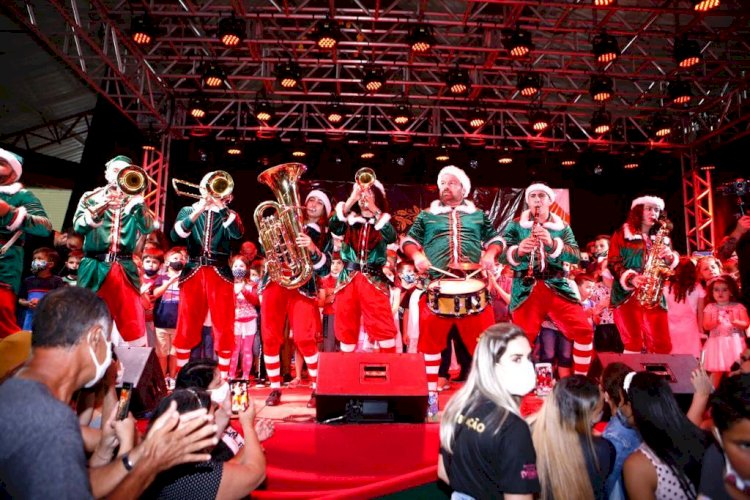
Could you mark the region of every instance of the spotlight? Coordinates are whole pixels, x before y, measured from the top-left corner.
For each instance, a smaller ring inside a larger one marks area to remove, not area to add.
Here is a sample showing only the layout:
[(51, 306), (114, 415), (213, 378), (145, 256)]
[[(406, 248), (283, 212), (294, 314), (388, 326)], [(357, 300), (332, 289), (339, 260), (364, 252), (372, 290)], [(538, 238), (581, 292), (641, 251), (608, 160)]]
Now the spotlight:
[(467, 94), (471, 87), (472, 83), (467, 71), (459, 68), (458, 65), (449, 71), (446, 77), (446, 85), (450, 93), (454, 95), (460, 95)]
[(716, 168), (716, 163), (713, 161), (709, 159), (704, 159), (700, 161), (699, 162), (699, 166), (700, 170), (707, 171), (715, 170)]
[(300, 69), (298, 65), (291, 60), (278, 64), (275, 69), (277, 81), (282, 88), (290, 89), (298, 86), (300, 82)]
[(614, 3), (614, 0), (594, 0), (594, 5), (597, 6), (608, 6)]
[(670, 99), (673, 104), (686, 104), (690, 102), (692, 98), (692, 90), (689, 82), (684, 80), (677, 79), (669, 82), (667, 89)]
[(565, 167), (571, 167), (575, 165), (577, 161), (577, 150), (574, 144), (567, 140), (562, 146), (560, 160), (560, 164)]
[(256, 97), (256, 100), (254, 108), (254, 114), (257, 120), (265, 124), (267, 122), (273, 118), (274, 112), (273, 104), (264, 97)]
[(520, 58), (527, 55), (533, 47), (532, 40), (530, 32), (519, 27), (515, 27), (517, 29), (504, 32), (503, 35), (503, 44), (513, 58)]
[(631, 170), (639, 167), (640, 163), (640, 160), (636, 151), (631, 146), (628, 152), (626, 152), (623, 163), (623, 168), (627, 170)]
[(613, 36), (608, 34), (604, 29), (599, 34), (595, 35), (592, 41), (592, 51), (599, 63), (608, 63), (614, 60), (619, 56), (620, 52), (617, 41)]
[(226, 153), (231, 156), (238, 156), (242, 154), (242, 150), (240, 145), (237, 140), (238, 139), (231, 139), (226, 149)]
[(217, 64), (211, 63), (204, 67), (203, 75), (201, 79), (204, 86), (211, 88), (217, 88), (224, 84), (226, 77), (224, 72)]
[(507, 165), (512, 163), (514, 158), (513, 151), (510, 145), (507, 141), (503, 141), (503, 143), (501, 143), (500, 150), (498, 157), (498, 163), (503, 165)]
[(594, 112), (592, 118), (591, 123), (591, 127), (594, 133), (601, 135), (605, 134), (610, 131), (611, 127), (611, 114), (603, 108)]
[(450, 155), (449, 150), (447, 145), (443, 143), (438, 148), (438, 150), (435, 157), (435, 160), (442, 162), (446, 162), (450, 159)]
[(362, 80), (362, 84), (368, 92), (374, 93), (380, 90), (385, 84), (386, 79), (381, 69), (373, 65), (368, 65), (365, 69)]
[(397, 105), (394, 110), (392, 114), (392, 118), (397, 126), (403, 126), (409, 123), (412, 118), (412, 114), (411, 107), (407, 102), (402, 102)]
[(197, 119), (201, 119), (205, 117), (207, 113), (207, 105), (206, 100), (203, 96), (197, 95), (191, 98), (189, 104), (189, 114), (193, 117)]
[(233, 15), (230, 17), (221, 19), (218, 24), (217, 36), (223, 45), (229, 48), (237, 47), (245, 37), (246, 27), (246, 23), (243, 19), (237, 18)]
[(609, 100), (613, 95), (613, 82), (611, 77), (604, 75), (594, 75), (591, 77), (590, 88), (590, 93), (594, 101), (601, 102)]
[(296, 146), (292, 148), (292, 152), (291, 153), (294, 158), (303, 158), (307, 155), (306, 150), (302, 147), (300, 146)]
[(432, 29), (429, 25), (423, 24), (417, 24), (412, 27), (407, 38), (409, 44), (412, 51), (416, 53), (424, 53), (430, 50), (434, 43), (434, 37)]
[(337, 44), (341, 38), (341, 32), (337, 21), (326, 17), (326, 19), (320, 20), (316, 25), (314, 35), (318, 48), (325, 50), (330, 50), (336, 47)]
[(475, 105), (468, 111), (467, 115), (467, 119), (471, 128), (477, 129), (483, 126), (486, 122), (486, 113), (479, 105)]
[(537, 94), (541, 88), (541, 75), (538, 73), (528, 72), (519, 73), (518, 78), (517, 87), (522, 96), (529, 97)]
[(368, 140), (360, 155), (361, 160), (371, 160), (376, 157), (375, 153), (375, 150), (371, 142), (369, 141)]
[(325, 114), (327, 121), (331, 124), (335, 126), (339, 125), (343, 120), (346, 114), (346, 110), (339, 100), (337, 95), (328, 105)]
[(698, 42), (695, 40), (688, 39), (686, 35), (682, 37), (675, 39), (674, 48), (674, 58), (680, 68), (689, 68), (701, 62), (702, 56)]
[(156, 35), (156, 30), (151, 19), (146, 13), (142, 15), (136, 16), (131, 19), (131, 27), (130, 32), (132, 40), (137, 44), (143, 46), (149, 45), (152, 42)]
[(720, 0), (692, 0), (694, 10), (700, 12), (705, 12), (717, 8), (720, 4)]
[(672, 121), (670, 116), (663, 112), (655, 114), (652, 121), (652, 132), (656, 138), (661, 138), (671, 134), (672, 130)]
[(530, 123), (534, 131), (538, 132), (542, 132), (547, 129), (550, 123), (550, 115), (549, 111), (543, 108), (539, 108), (534, 110), (530, 114)]

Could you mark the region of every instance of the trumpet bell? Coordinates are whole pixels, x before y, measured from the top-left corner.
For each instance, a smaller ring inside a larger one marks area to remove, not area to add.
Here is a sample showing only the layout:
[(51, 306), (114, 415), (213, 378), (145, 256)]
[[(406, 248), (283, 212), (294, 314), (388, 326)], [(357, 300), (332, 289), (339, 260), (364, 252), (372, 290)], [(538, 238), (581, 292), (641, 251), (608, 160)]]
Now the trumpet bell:
[(359, 185), (362, 190), (366, 190), (372, 186), (376, 180), (376, 175), (373, 169), (367, 167), (363, 167), (358, 170), (355, 175), (355, 182)]
[(135, 165), (130, 165), (120, 170), (117, 176), (117, 187), (125, 194), (131, 196), (139, 195), (145, 191), (148, 185), (148, 177), (146, 173), (142, 168)]
[(233, 179), (229, 173), (222, 170), (218, 170), (207, 175), (201, 183), (201, 186), (205, 188), (210, 196), (220, 199), (225, 198), (232, 194), (234, 187), (234, 183)]

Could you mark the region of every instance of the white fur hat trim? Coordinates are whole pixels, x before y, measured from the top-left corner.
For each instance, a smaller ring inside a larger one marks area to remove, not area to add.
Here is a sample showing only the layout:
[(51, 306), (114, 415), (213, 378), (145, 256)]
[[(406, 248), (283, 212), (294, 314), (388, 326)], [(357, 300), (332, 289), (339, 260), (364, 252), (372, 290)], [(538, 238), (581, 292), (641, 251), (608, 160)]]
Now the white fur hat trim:
[(446, 175), (452, 175), (456, 177), (461, 183), (463, 188), (463, 193), (464, 197), (467, 197), (471, 191), (471, 182), (466, 173), (461, 169), (453, 165), (448, 165), (441, 169), (438, 175), (437, 183), (439, 188), (442, 178)]
[(660, 211), (664, 211), (665, 205), (664, 200), (658, 197), (654, 196), (642, 196), (633, 200), (631, 204), (631, 209), (636, 206), (640, 204), (644, 204), (648, 203), (656, 205)]
[(553, 189), (546, 185), (541, 183), (536, 183), (531, 185), (526, 189), (525, 194), (525, 200), (528, 204), (530, 194), (535, 191), (541, 191), (547, 194), (552, 201), (556, 200), (556, 195)]
[(305, 203), (312, 197), (317, 198), (324, 206), (326, 210), (326, 215), (330, 214), (331, 210), (331, 203), (329, 197), (322, 191), (316, 189), (309, 192), (305, 199)]

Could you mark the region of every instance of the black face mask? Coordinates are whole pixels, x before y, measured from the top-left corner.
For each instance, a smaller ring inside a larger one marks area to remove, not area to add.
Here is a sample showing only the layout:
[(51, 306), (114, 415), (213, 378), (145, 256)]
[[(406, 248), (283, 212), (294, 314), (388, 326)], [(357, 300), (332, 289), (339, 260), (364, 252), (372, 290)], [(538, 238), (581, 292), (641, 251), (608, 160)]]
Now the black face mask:
[(177, 261), (175, 262), (170, 262), (169, 265), (170, 268), (176, 271), (180, 271), (184, 269), (185, 265), (183, 262)]
[(150, 277), (154, 276), (158, 273), (158, 269), (153, 269), (145, 270), (144, 268), (144, 273), (145, 275)]

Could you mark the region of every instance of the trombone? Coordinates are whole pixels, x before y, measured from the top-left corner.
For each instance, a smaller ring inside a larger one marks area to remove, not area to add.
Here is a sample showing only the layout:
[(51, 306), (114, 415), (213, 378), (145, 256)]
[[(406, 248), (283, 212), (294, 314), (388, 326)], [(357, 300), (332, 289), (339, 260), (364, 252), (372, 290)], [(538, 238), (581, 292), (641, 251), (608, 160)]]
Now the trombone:
[[(234, 180), (228, 172), (222, 170), (218, 170), (211, 173), (198, 184), (175, 178), (172, 179), (172, 185), (177, 195), (203, 200), (204, 196), (199, 193), (202, 187), (206, 189), (208, 196), (217, 200), (223, 200), (232, 194), (234, 187)], [(197, 194), (178, 188), (181, 185), (198, 190)]]

